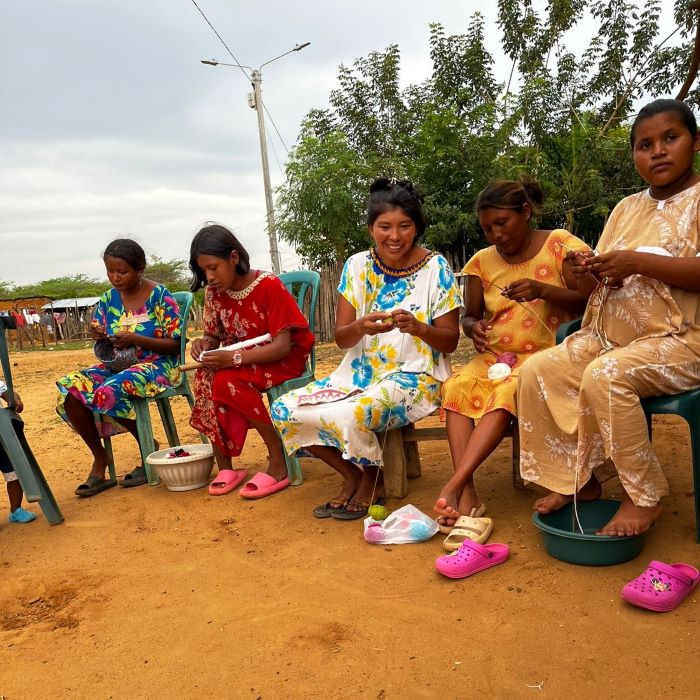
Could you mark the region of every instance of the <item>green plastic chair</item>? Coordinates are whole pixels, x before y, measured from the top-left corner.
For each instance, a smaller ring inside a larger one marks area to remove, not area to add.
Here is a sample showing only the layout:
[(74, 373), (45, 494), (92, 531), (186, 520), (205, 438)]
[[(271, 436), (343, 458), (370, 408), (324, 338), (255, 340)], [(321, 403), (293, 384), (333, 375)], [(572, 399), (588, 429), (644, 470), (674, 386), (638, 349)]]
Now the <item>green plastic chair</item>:
[[(700, 389), (694, 389), (677, 394), (649, 397), (641, 400), (641, 404), (645, 414), (650, 438), (652, 434), (652, 415), (657, 414), (671, 414), (680, 416), (687, 422), (690, 432), (695, 511), (696, 535), (696, 543), (700, 543)], [(557, 343), (561, 342), (565, 337), (580, 329), (582, 320), (578, 319), (561, 325), (557, 333)]]
[[(320, 284), (320, 275), (314, 271), (295, 271), (280, 274), (279, 278), (295, 299), (300, 309), (305, 313), (311, 332), (315, 330), (316, 309)], [(315, 345), (308, 359), (306, 371), (300, 377), (286, 381), (267, 390), (266, 392), (269, 404), (288, 392), (302, 387), (315, 379)], [(285, 457), (289, 479), (292, 485), (300, 485), (302, 481), (301, 465), (298, 458), (288, 456), (285, 451)], [(308, 307), (305, 311), (305, 306), (307, 294), (309, 295)]]
[[(155, 401), (157, 406), (168, 442), (170, 446), (180, 445), (179, 438), (170, 403), (170, 399), (177, 396), (184, 396), (187, 400), (191, 410), (194, 405), (194, 398), (188, 382), (187, 374), (182, 371), (180, 385), (167, 389), (155, 397), (134, 399), (134, 406), (136, 414), (138, 439), (142, 461), (145, 468), (149, 485), (157, 485), (160, 481), (155, 472), (146, 461), (147, 456), (155, 451), (155, 444), (149, 406), (150, 402)], [(186, 364), (187, 329), (190, 311), (193, 301), (193, 293), (184, 291), (172, 293), (180, 308), (181, 328), (180, 364)], [(110, 457), (110, 463), (109, 467), (111, 478), (115, 479), (115, 473), (113, 455), (110, 437), (105, 437), (104, 441), (105, 447)], [(207, 442), (206, 437), (200, 434), (201, 442)]]
[(63, 522), (64, 518), (39, 465), (25, 437), (18, 437), (13, 426), (13, 422), (22, 423), (21, 419), (14, 409), (15, 402), (8, 347), (4, 325), (0, 320), (0, 360), (8, 393), (9, 405), (0, 409), (0, 442), (7, 453), (24, 492), (27, 502), (38, 502), (48, 522), (53, 525)]

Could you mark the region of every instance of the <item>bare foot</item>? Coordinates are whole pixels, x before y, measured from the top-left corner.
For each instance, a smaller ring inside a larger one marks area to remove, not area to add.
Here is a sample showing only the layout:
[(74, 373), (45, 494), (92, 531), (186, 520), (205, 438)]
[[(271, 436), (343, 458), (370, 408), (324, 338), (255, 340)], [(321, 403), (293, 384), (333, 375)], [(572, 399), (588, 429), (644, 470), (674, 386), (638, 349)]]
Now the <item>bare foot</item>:
[(437, 519), (439, 525), (447, 527), (452, 527), (456, 521), (460, 516), (460, 512), (450, 504), (448, 498), (441, 496), (436, 501), (433, 510), (440, 515)]
[(613, 537), (632, 536), (646, 532), (658, 518), (662, 511), (660, 502), (651, 507), (636, 506), (625, 492), (620, 506), (618, 510), (610, 521), (596, 533)]
[(458, 505), (458, 509), (461, 514), (468, 515), (480, 509), (483, 505), (476, 493), (473, 480), (471, 479), (465, 483)]
[(104, 479), (106, 470), (109, 466), (110, 460), (109, 456), (104, 448), (100, 454), (95, 455), (89, 476), (95, 476), (101, 479)]
[(268, 455), (268, 461), (267, 474), (279, 482), (287, 476), (287, 471), (286, 462), (280, 449), (279, 453)]
[[(573, 501), (573, 495), (550, 492), (548, 495), (535, 501), (533, 508), (540, 513), (545, 514), (559, 510), (567, 504)], [(594, 501), (602, 495), (602, 487), (596, 478), (592, 476), (590, 480), (578, 491), (577, 497), (577, 501), (582, 502)]]
[(349, 512), (357, 512), (363, 509), (362, 503), (372, 505), (384, 494), (383, 475), (383, 471), (377, 467), (373, 467), (365, 466), (362, 471), (361, 479), (358, 487), (354, 495), (344, 509)]

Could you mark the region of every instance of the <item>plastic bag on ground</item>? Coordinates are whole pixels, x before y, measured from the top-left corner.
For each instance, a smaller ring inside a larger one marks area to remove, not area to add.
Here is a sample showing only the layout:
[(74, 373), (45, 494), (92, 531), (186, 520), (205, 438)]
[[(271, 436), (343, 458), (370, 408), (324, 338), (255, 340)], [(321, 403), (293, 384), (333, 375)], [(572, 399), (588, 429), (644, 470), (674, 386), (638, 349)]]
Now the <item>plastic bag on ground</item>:
[(437, 522), (412, 505), (408, 504), (389, 514), (385, 520), (378, 522), (369, 517), (364, 520), (364, 536), (367, 542), (374, 544), (402, 544), (426, 541), (433, 537), (438, 531), (438, 526)]

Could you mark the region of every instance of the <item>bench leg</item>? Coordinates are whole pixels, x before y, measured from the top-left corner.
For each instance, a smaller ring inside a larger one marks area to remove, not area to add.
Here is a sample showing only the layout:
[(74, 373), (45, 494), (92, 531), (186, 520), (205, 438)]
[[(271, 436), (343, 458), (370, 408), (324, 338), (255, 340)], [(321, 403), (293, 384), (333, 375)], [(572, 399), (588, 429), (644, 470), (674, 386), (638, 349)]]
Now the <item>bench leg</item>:
[(401, 429), (393, 429), (386, 433), (383, 447), (384, 481), (385, 493), (388, 498), (403, 499), (407, 494), (408, 489), (407, 478), (407, 466)]
[(417, 478), (421, 476), (421, 464), (419, 451), (417, 442), (404, 442), (403, 445), (406, 462), (407, 478)]

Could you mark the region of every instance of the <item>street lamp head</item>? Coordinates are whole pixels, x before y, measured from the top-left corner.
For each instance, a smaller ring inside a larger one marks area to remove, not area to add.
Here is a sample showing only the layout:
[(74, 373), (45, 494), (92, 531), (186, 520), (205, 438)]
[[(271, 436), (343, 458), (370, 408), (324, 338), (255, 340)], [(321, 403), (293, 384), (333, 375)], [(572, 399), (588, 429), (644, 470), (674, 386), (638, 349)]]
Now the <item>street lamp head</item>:
[(297, 44), (293, 49), (293, 51), (299, 51), (305, 48), (310, 45), (311, 42), (306, 42), (302, 44)]
[(219, 65), (217, 61), (213, 59), (209, 60), (203, 59), (200, 62), (207, 65), (215, 66)]

